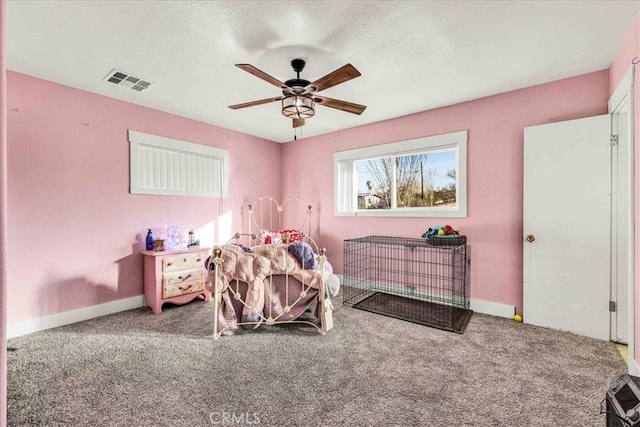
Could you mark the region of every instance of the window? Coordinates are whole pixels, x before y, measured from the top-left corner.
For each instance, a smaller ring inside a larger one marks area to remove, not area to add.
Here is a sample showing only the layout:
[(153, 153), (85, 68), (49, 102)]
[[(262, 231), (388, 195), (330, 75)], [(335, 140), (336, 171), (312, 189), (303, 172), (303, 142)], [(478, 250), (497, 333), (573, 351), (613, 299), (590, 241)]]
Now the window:
[(335, 211), (337, 215), (438, 217), (466, 217), (466, 154), (467, 130), (451, 133), (386, 144), (334, 153), (335, 203)]
[(130, 152), (130, 193), (141, 194), (177, 195), (207, 197), (226, 197), (228, 190), (228, 151), (204, 145), (191, 143), (145, 133), (129, 130)]

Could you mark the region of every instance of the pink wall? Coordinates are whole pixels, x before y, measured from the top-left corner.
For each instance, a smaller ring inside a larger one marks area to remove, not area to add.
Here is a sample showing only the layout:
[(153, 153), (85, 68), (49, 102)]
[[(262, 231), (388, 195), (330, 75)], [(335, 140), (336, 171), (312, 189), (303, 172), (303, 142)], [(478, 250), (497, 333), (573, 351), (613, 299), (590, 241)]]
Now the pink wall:
[(245, 205), (265, 193), (279, 198), (282, 176), (260, 172), (266, 161), (273, 170), (279, 170), (283, 145), (16, 73), (8, 72), (9, 243), (8, 250), (8, 322), (15, 322), (134, 296), (142, 295), (142, 257), (139, 253), (140, 240), (147, 228), (178, 224), (186, 234), (190, 227), (198, 228), (218, 219), (219, 199), (129, 194), (129, 146), (126, 130), (131, 129), (196, 143), (228, 149), (230, 160), (229, 198), (223, 200), (223, 213), (232, 212), (231, 232), (240, 231)]
[[(386, 121), (285, 144), (282, 164), (307, 164), (305, 168), (287, 168), (283, 180), (283, 194), (297, 194), (319, 205), (320, 239), (337, 271), (341, 272), (343, 239), (375, 234), (418, 237), (431, 225), (449, 223), (467, 235), (472, 246), (472, 298), (518, 306), (520, 312), (522, 307), (523, 165), (523, 127), (602, 114), (606, 113), (609, 90), (608, 71), (597, 72)], [(468, 217), (463, 219), (334, 217), (333, 184), (333, 152), (468, 129)]]
[[(610, 94), (614, 94), (613, 93), (629, 68), (633, 59), (640, 60), (640, 14), (629, 30), (625, 39), (613, 61), (609, 69), (609, 77), (610, 81), (609, 90)], [(638, 73), (636, 73), (636, 83), (638, 78)], [(636, 91), (638, 85), (636, 84)]]
[(5, 427), (7, 415), (7, 351), (6, 334), (7, 312), (7, 213), (7, 127), (6, 90), (7, 86), (6, 77), (6, 0), (0, 0), (0, 181), (1, 185), (0, 196), (0, 426)]
[[(640, 309), (640, 175), (639, 171), (640, 159), (640, 67), (635, 66), (634, 96), (635, 128), (635, 162), (636, 166), (635, 179), (635, 224), (636, 230), (634, 238), (635, 240), (635, 320), (634, 335), (635, 350), (634, 358), (640, 365), (640, 318), (637, 313)], [(612, 94), (629, 68), (632, 64), (632, 59), (640, 60), (640, 14), (629, 31), (619, 51), (611, 65), (609, 70), (610, 82), (610, 94)]]

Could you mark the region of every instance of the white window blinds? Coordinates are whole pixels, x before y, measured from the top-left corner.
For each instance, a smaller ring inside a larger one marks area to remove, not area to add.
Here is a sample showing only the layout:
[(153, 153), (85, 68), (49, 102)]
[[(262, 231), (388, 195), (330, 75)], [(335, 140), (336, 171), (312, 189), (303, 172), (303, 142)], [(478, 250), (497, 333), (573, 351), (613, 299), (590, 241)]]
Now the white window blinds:
[(130, 146), (130, 193), (137, 194), (176, 195), (206, 197), (226, 197), (228, 190), (228, 151), (204, 145), (191, 143), (136, 131), (129, 130), (128, 135)]

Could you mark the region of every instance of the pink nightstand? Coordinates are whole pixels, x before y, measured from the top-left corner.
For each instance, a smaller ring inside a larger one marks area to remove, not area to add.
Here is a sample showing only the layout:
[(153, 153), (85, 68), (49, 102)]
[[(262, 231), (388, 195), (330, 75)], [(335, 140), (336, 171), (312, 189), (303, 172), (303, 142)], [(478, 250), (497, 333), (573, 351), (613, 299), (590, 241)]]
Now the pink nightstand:
[(144, 258), (144, 292), (146, 305), (150, 307), (154, 314), (161, 314), (163, 303), (168, 302), (175, 304), (184, 304), (191, 301), (201, 295), (205, 302), (210, 300), (211, 294), (205, 287), (207, 273), (204, 263), (209, 254), (209, 248), (194, 248), (190, 249), (157, 252), (151, 251), (142, 251)]

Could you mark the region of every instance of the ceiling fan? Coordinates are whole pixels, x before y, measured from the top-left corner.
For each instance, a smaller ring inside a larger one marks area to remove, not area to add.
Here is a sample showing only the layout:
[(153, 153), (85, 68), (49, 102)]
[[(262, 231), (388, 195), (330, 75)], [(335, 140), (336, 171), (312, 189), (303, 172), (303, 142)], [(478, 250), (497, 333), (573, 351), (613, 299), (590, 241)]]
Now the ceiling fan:
[(292, 118), (294, 128), (304, 126), (306, 119), (312, 117), (315, 113), (315, 105), (320, 105), (359, 115), (365, 110), (367, 106), (318, 95), (317, 93), (324, 90), (360, 76), (360, 72), (349, 63), (312, 82), (300, 78), (300, 73), (307, 63), (302, 59), (297, 58), (291, 61), (291, 66), (297, 74), (296, 78), (282, 82), (249, 64), (236, 64), (237, 67), (281, 89), (282, 96), (268, 98), (229, 106), (232, 109), (239, 109), (278, 101), (282, 101), (282, 113), (285, 117)]

